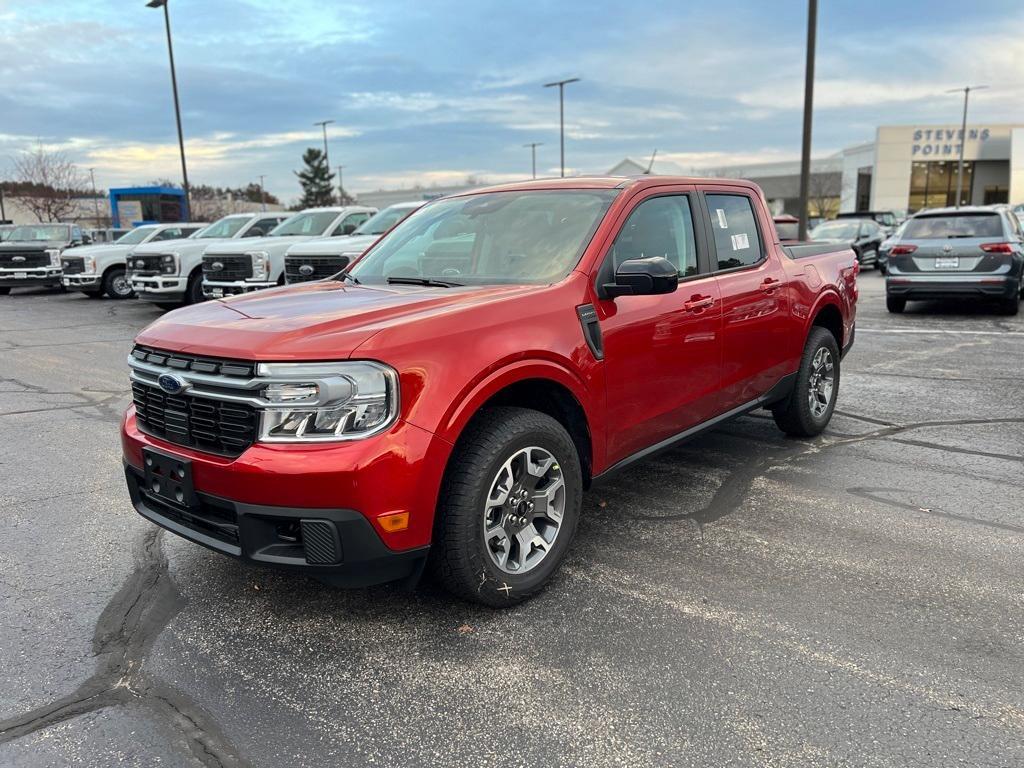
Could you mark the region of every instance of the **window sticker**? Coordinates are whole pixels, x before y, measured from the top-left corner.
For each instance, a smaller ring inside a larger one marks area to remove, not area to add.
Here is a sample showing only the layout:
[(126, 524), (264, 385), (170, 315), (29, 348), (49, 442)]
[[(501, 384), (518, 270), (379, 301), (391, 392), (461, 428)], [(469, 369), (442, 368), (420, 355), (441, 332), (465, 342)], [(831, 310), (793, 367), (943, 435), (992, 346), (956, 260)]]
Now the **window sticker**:
[(718, 222), (719, 227), (723, 229), (727, 229), (728, 225), (724, 209), (718, 208), (716, 211)]
[(750, 247), (747, 233), (733, 234), (731, 237), (732, 248), (734, 251), (747, 249)]

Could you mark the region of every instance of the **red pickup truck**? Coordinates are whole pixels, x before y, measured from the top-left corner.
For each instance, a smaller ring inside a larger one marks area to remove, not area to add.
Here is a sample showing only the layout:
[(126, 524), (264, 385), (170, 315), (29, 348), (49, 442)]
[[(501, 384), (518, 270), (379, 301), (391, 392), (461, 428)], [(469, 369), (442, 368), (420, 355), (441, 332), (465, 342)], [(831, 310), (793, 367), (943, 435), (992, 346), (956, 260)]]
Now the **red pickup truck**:
[(167, 314), (140, 333), (129, 357), (134, 402), (124, 417), (122, 435), (126, 478), (134, 508), (146, 518), (192, 541), (250, 562), (301, 570), (331, 583), (354, 586), (404, 579), (414, 584), (426, 565), (453, 594), (489, 605), (510, 605), (541, 589), (564, 558), (577, 526), (584, 490), (618, 470), (755, 408), (770, 408), (779, 427), (791, 435), (814, 436), (827, 425), (837, 401), (841, 359), (853, 343), (857, 266), (852, 251), (834, 246), (780, 244), (761, 192), (748, 182), (647, 176), (636, 179), (578, 178), (507, 185), (432, 201), (380, 239), (348, 270), (329, 279), (196, 305)]

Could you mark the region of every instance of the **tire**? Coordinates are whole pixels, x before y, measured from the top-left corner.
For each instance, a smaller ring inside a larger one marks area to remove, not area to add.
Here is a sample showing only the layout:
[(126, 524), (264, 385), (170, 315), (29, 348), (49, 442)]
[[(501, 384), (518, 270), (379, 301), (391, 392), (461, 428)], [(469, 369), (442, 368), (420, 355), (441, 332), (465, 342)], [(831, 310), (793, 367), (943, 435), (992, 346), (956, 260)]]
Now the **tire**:
[(0, 295), (9, 295), (11, 291), (11, 287), (0, 287)]
[[(789, 436), (810, 437), (820, 434), (830, 421), (838, 396), (840, 380), (840, 359), (839, 348), (835, 338), (826, 328), (814, 326), (809, 333), (794, 386), (789, 396), (772, 409), (774, 419), (778, 427)], [(812, 408), (812, 382), (816, 405)], [(831, 386), (827, 386), (831, 375)]]
[(889, 313), (903, 313), (906, 307), (907, 300), (903, 298), (888, 296), (886, 298), (886, 307)]
[(184, 303), (187, 305), (202, 303), (205, 299), (202, 288), (202, 272), (198, 271), (189, 278), (187, 285), (184, 299)]
[(1020, 300), (1018, 296), (1003, 299), (1000, 303), (1000, 309), (1002, 314), (1013, 316), (1019, 314)]
[[(582, 474), (580, 460), (571, 437), (558, 421), (540, 412), (516, 407), (495, 407), (482, 412), (470, 423), (454, 450), (441, 488), (430, 560), (431, 573), (448, 591), (463, 599), (494, 607), (510, 606), (519, 603), (545, 587), (571, 545), (582, 503)], [(544, 488), (555, 492), (553, 507), (558, 507), (558, 477), (561, 481), (561, 523), (553, 530), (550, 518), (535, 509), (540, 506)], [(527, 461), (539, 470), (550, 458), (552, 462), (531, 493), (524, 487), (537, 480), (537, 475), (523, 472)], [(511, 483), (511, 493), (505, 492), (505, 504), (488, 503), (494, 496), (491, 492)], [(488, 545), (484, 532), (487, 521), (492, 523), (490, 530), (499, 532)], [(519, 548), (519, 535), (533, 539), (528, 551)], [(550, 538), (547, 548), (539, 546), (534, 534)]]
[(91, 299), (100, 299), (104, 295), (103, 290), (83, 290), (82, 293), (87, 297)]
[(114, 268), (107, 271), (104, 276), (102, 287), (103, 293), (112, 299), (121, 300), (130, 298), (134, 296), (134, 292), (126, 277), (124, 268)]
[(884, 276), (887, 272), (887, 268), (885, 263), (878, 261), (876, 264), (876, 269)]

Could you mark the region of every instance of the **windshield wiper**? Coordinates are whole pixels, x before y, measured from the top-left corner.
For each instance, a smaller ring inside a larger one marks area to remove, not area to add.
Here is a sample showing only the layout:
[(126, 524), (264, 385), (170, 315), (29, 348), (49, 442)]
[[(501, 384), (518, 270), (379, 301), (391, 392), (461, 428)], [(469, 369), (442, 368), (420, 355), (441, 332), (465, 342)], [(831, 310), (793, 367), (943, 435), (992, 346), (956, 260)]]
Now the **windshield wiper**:
[(347, 280), (357, 285), (361, 285), (361, 282), (357, 278), (345, 271), (339, 274), (336, 279), (343, 281)]
[(445, 281), (429, 278), (398, 276), (386, 278), (387, 284), (395, 284), (416, 285), (436, 287), (454, 287), (461, 286), (461, 283)]

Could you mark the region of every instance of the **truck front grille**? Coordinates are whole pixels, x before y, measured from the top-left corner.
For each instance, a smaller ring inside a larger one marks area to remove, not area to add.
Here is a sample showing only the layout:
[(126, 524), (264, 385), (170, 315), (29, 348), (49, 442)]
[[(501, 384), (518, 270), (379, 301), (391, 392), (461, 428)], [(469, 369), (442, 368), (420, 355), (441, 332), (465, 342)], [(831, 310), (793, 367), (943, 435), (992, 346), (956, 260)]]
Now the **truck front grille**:
[(62, 257), (62, 270), (65, 275), (69, 275), (80, 274), (84, 272), (84, 257)]
[(209, 281), (229, 281), (242, 280), (252, 277), (252, 258), (247, 255), (217, 255), (213, 256), (204, 256), (202, 268), (204, 280)]
[(159, 274), (160, 270), (160, 254), (131, 255), (127, 260), (127, 271), (131, 274), (137, 276), (150, 276)]
[(285, 259), (285, 270), (286, 280), (289, 284), (323, 279), (336, 274), (348, 266), (350, 259), (346, 256), (292, 256)]
[(185, 394), (171, 395), (157, 387), (135, 381), (132, 385), (133, 400), (140, 429), (146, 433), (179, 445), (231, 457), (238, 456), (254, 443), (257, 434), (258, 416), (256, 409), (247, 404), (230, 402)]
[(50, 256), (43, 251), (32, 250), (20, 251), (12, 251), (0, 252), (0, 268), (5, 269), (16, 269), (45, 267), (50, 265)]

